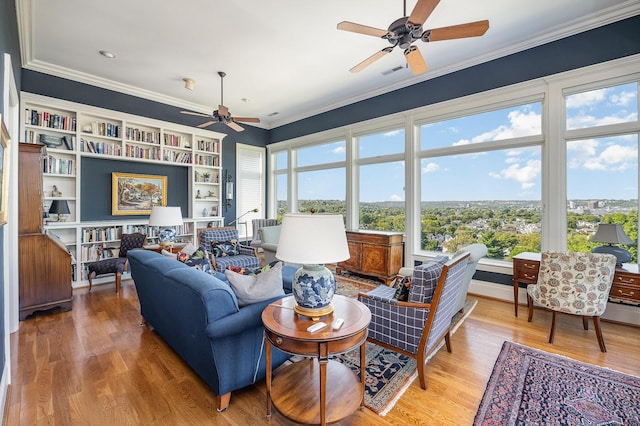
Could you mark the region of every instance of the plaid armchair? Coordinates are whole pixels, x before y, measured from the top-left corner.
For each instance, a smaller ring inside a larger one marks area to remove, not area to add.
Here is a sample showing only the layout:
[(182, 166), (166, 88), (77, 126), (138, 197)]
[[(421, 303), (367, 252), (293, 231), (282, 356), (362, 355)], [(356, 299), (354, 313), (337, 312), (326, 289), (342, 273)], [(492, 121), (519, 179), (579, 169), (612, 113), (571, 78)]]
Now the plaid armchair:
[(607, 352), (600, 328), (599, 318), (605, 311), (614, 276), (616, 260), (615, 256), (607, 254), (544, 251), (541, 255), (541, 260), (537, 284), (531, 284), (527, 287), (528, 309), (528, 322), (532, 322), (534, 303), (552, 310), (552, 321), (549, 339), (549, 343), (553, 343), (556, 319), (556, 312), (583, 316), (583, 329), (588, 330), (588, 317), (592, 317), (597, 338), (601, 352)]
[(450, 338), (451, 320), (454, 313), (456, 299), (466, 272), (469, 253), (465, 252), (449, 260), (447, 256), (440, 256), (430, 263), (415, 267), (407, 303), (393, 299), (395, 288), (382, 285), (367, 293), (360, 293), (358, 299), (370, 308), (372, 315), (367, 340), (416, 359), (421, 388), (426, 389), (425, 365), (429, 355), (444, 336), (447, 351), (451, 352)]
[[(253, 269), (260, 267), (260, 259), (255, 248), (240, 244), (237, 229), (234, 227), (221, 227), (217, 228), (201, 228), (198, 235), (199, 243), (210, 255), (212, 264), (216, 271), (223, 272), (229, 266), (235, 266)], [(223, 253), (217, 253), (222, 255), (216, 255), (217, 250), (214, 250), (214, 245), (218, 243), (223, 243), (225, 242), (232, 242), (238, 253), (234, 255), (227, 255)]]

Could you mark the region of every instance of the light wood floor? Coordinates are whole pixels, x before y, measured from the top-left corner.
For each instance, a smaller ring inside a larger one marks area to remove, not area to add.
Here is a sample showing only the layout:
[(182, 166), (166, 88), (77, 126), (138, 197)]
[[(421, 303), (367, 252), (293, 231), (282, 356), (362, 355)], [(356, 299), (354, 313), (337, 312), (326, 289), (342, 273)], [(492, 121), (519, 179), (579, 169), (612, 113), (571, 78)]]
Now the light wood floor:
[[(203, 425), (286, 425), (293, 424), (276, 412), (270, 421), (265, 420), (265, 381), (232, 393), (230, 409), (223, 413), (216, 412), (214, 394), (153, 331), (140, 326), (139, 307), (132, 281), (124, 281), (121, 296), (116, 296), (112, 285), (95, 287), (91, 294), (82, 289), (75, 293), (72, 312), (36, 316), (20, 323), (20, 330), (11, 336), (12, 360), (12, 383), (4, 421), (7, 425)], [(389, 414), (381, 417), (365, 409), (342, 421), (339, 425), (471, 425), (502, 343), (507, 340), (635, 375), (640, 375), (640, 328), (604, 322), (602, 326), (608, 353), (601, 354), (592, 329), (584, 332), (580, 318), (560, 315), (554, 346), (547, 343), (550, 316), (548, 312), (536, 311), (533, 323), (526, 323), (526, 309), (517, 319), (513, 315), (513, 307), (509, 303), (480, 298), (477, 307), (452, 338), (453, 354), (442, 350), (427, 365), (428, 390), (423, 391), (416, 380)]]

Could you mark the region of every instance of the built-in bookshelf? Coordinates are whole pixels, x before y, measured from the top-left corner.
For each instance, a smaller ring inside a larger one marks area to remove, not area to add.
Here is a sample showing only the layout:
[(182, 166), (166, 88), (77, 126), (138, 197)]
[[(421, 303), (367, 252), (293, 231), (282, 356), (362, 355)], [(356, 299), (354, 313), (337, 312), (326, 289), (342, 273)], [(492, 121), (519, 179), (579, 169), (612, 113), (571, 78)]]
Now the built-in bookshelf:
[(117, 220), (107, 223), (81, 222), (81, 159), (85, 156), (183, 166), (189, 168), (189, 212), (183, 212), (184, 224), (175, 228), (178, 242), (197, 241), (197, 228), (223, 225), (224, 219), (221, 215), (221, 144), (224, 134), (131, 115), (22, 92), (21, 100), (24, 117), (21, 133), (26, 143), (43, 143), (47, 148), (42, 163), (43, 171), (44, 211), (48, 211), (53, 200), (66, 200), (70, 210), (64, 222), (57, 222), (55, 218), (43, 218), (45, 231), (56, 235), (69, 249), (73, 256), (73, 287), (87, 286), (87, 264), (92, 261), (117, 255), (122, 233), (141, 232), (147, 234), (149, 244), (157, 243), (157, 229), (148, 227), (148, 218), (137, 220)]

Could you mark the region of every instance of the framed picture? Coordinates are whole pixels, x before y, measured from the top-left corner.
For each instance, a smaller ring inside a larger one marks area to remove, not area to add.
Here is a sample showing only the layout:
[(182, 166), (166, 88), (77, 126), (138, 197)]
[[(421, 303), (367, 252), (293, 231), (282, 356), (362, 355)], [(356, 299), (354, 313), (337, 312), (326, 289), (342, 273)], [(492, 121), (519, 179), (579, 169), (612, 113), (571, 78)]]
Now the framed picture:
[(8, 148), (10, 143), (10, 140), (8, 131), (1, 116), (0, 117), (0, 225), (4, 225), (7, 221), (8, 207), (8, 192), (9, 170), (9, 165), (10, 161)]
[(112, 215), (149, 215), (153, 206), (166, 206), (166, 198), (167, 176), (136, 174), (112, 172)]

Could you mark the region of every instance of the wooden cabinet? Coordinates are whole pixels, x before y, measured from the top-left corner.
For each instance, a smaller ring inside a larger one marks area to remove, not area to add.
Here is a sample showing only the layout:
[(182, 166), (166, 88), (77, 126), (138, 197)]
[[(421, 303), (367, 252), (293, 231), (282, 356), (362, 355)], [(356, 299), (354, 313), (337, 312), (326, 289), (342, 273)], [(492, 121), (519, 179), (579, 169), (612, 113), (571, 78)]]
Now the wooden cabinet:
[[(623, 264), (621, 268), (616, 268), (611, 289), (609, 295), (609, 300), (612, 301), (635, 305), (640, 305), (640, 273), (638, 264)], [(541, 257), (540, 253), (532, 253), (526, 252), (518, 255), (513, 258), (513, 280), (515, 317), (518, 313), (518, 291), (519, 283), (530, 284), (536, 283), (538, 278)]]
[(350, 253), (350, 258), (346, 261), (338, 263), (337, 271), (339, 274), (342, 269), (362, 274), (379, 278), (388, 284), (394, 277), (402, 266), (404, 245), (402, 233), (375, 231), (347, 231), (347, 240)]
[(42, 190), (42, 145), (20, 143), (19, 148), (18, 180), (20, 185), (19, 198), (19, 238), (18, 243), (19, 253), (19, 319), (23, 320), (35, 311), (59, 307), (65, 310), (70, 310), (72, 306), (71, 265), (71, 255), (64, 244), (58, 239), (42, 232), (43, 195)]

